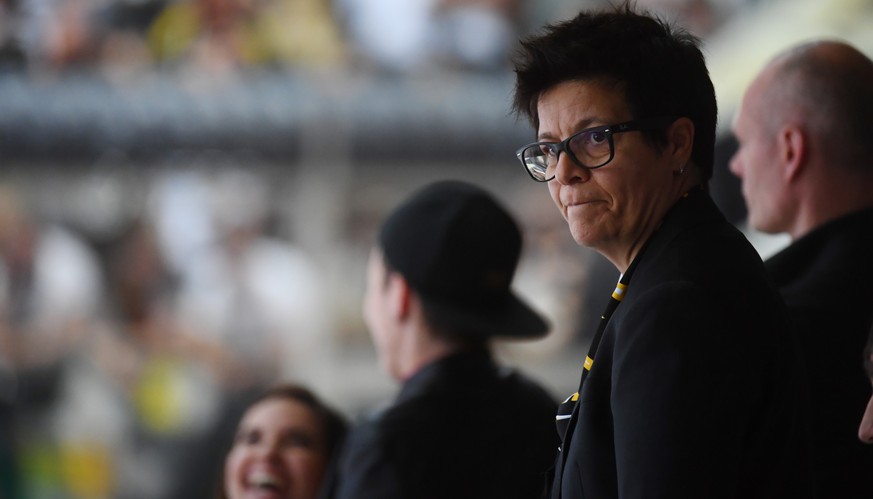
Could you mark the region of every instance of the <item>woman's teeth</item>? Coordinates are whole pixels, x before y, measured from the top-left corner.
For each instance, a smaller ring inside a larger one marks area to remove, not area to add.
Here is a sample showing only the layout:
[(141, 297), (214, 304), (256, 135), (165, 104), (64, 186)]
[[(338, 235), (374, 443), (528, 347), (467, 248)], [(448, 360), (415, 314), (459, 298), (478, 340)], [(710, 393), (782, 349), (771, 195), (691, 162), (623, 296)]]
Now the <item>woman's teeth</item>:
[(272, 475), (268, 474), (257, 474), (249, 478), (249, 484), (257, 488), (273, 490), (279, 489), (282, 485), (281, 481), (276, 477)]

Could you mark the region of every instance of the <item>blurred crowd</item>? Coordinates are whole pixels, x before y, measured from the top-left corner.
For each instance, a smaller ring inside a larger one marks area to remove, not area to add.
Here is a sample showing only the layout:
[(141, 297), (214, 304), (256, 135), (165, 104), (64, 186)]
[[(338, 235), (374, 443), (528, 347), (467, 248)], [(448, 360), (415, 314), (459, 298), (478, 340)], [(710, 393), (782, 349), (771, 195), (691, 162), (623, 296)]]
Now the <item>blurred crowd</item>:
[[(233, 71), (259, 68), (318, 67), (342, 65), (364, 65), (398, 73), (438, 66), (483, 70), (505, 69), (520, 34), (582, 6), (596, 7), (607, 2), (589, 0), (585, 2), (509, 0), (1, 0), (0, 5), (0, 65), (42, 76), (70, 70), (92, 70), (117, 78), (136, 76), (155, 69), (203, 72), (216, 77)], [(698, 37), (710, 34), (742, 0), (716, 3), (708, 0), (646, 0), (637, 3), (678, 16)]]
[(192, 169), (155, 175), (145, 187), (141, 213), (124, 221), (112, 238), (95, 239), (68, 223), (46, 217), (19, 191), (5, 185), (0, 191), (0, 393), (4, 419), (0, 461), (0, 497), (206, 497), (215, 484), (216, 463), (247, 398), (280, 378), (304, 378), (318, 369), (312, 363), (323, 358), (315, 350), (324, 344), (325, 319), (318, 265), (271, 225), (270, 186), (256, 173), (218, 168), (207, 173)]

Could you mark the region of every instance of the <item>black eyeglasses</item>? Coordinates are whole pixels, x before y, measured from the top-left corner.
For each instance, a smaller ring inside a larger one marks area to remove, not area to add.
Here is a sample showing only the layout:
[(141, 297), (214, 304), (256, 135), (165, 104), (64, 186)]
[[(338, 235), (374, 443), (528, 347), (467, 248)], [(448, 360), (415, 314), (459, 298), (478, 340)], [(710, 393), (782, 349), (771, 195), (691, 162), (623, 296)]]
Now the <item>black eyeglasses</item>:
[(532, 179), (538, 182), (548, 182), (554, 178), (556, 166), (561, 152), (565, 152), (576, 165), (588, 169), (597, 169), (607, 164), (614, 158), (614, 148), (613, 137), (614, 133), (656, 129), (663, 127), (678, 119), (674, 117), (656, 117), (629, 121), (619, 124), (594, 127), (583, 130), (560, 142), (538, 142), (526, 145), (516, 151), (517, 156)]

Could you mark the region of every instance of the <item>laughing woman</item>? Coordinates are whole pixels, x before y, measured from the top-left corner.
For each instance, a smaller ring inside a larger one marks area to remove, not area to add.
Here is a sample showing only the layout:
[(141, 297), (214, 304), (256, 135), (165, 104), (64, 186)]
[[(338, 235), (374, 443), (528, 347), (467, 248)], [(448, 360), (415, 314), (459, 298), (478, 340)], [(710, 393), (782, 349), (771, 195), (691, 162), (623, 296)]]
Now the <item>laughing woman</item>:
[(237, 428), (232, 447), (225, 460), (223, 484), (220, 496), (224, 499), (319, 499), (331, 497), (333, 461), (347, 430), (345, 419), (341, 415), (321, 402), (312, 392), (300, 386), (286, 384), (272, 388), (256, 399), (245, 412)]

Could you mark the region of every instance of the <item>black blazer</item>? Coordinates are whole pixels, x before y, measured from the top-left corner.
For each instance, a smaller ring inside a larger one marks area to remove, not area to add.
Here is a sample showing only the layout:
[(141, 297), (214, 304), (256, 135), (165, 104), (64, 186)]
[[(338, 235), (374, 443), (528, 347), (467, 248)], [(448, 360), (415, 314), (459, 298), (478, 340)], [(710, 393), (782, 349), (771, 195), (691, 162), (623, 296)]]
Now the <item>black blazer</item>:
[(696, 190), (673, 207), (649, 241), (632, 276), (624, 298), (609, 322), (570, 422), (570, 431), (557, 460), (552, 498), (692, 499), (806, 497), (808, 466), (806, 449), (804, 390), (799, 352), (790, 333), (780, 296), (767, 277), (760, 258), (741, 233), (728, 223), (705, 192)]
[(554, 425), (556, 402), (541, 388), (514, 371), (497, 368), (486, 351), (453, 355), (425, 367), (406, 382), (393, 405), (353, 431), (342, 458), (338, 499), (490, 499), (537, 499), (544, 487), (546, 473), (553, 462), (558, 443)]
[(873, 446), (862, 444), (857, 437), (858, 426), (871, 392), (870, 383), (863, 368), (862, 353), (873, 317), (873, 208), (849, 215), (820, 226), (765, 262), (767, 268), (783, 295), (791, 318), (804, 350), (810, 386), (814, 473), (819, 499), (873, 499)]

